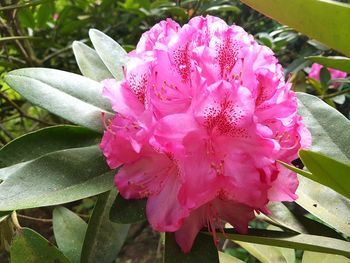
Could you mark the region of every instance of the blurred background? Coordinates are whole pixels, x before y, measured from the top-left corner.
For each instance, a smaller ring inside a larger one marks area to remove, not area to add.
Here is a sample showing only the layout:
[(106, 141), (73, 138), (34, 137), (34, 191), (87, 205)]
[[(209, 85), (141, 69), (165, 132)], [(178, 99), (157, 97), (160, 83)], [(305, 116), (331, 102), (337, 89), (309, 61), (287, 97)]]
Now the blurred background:
[[(197, 0), (178, 1), (156, 0), (127, 0), (123, 1), (107, 0), (38, 0), (31, 1), (0, 0), (0, 147), (17, 137), (40, 128), (67, 122), (28, 102), (4, 83), (3, 79), (5, 74), (12, 70), (25, 67), (45, 67), (80, 73), (70, 46), (74, 40), (80, 40), (91, 46), (88, 37), (88, 29), (93, 28), (99, 29), (117, 41), (128, 51), (133, 50), (142, 33), (161, 20), (170, 17), (181, 24), (187, 23), (192, 16), (211, 14), (222, 18), (229, 24), (236, 24), (242, 27), (256, 38), (258, 42), (272, 49), (285, 69), (285, 75), (293, 84), (293, 89), (314, 94), (324, 98), (327, 103), (336, 108), (349, 118), (350, 94), (340, 92), (349, 88), (349, 84), (345, 82), (340, 84), (336, 90), (309, 80), (308, 75), (311, 63), (305, 59), (306, 56), (317, 55), (339, 55), (318, 42), (272, 20), (254, 11), (237, 0), (223, 1)], [(133, 226), (117, 262), (157, 262), (160, 256), (159, 245), (159, 236), (143, 224)], [(31, 227), (53, 242), (51, 215), (52, 209), (48, 207), (23, 211), (19, 211), (18, 215), (22, 225)], [(95, 202), (93, 197), (66, 205), (87, 220)], [(247, 262), (260, 262), (240, 248), (225, 246), (225, 251)], [(0, 262), (8, 262), (5, 242), (6, 238), (4, 234), (0, 238)], [(350, 3), (350, 1), (344, 0), (340, 2)]]

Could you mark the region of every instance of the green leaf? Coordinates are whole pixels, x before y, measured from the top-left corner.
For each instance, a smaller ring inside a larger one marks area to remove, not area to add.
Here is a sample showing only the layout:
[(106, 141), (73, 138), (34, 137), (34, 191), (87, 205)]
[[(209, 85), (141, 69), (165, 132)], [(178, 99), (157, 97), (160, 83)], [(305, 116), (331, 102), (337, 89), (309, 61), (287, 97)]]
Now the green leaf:
[(303, 253), (302, 262), (303, 263), (316, 263), (314, 262), (321, 263), (349, 263), (350, 261), (350, 259), (343, 256), (329, 254), (312, 252), (310, 251), (306, 251)]
[[(296, 213), (292, 213), (283, 203), (276, 202), (272, 202), (274, 203), (270, 203), (268, 207), (271, 212), (272, 213), (268, 216), (270, 220), (279, 225), (280, 228), (285, 228), (293, 231), (297, 233), (301, 233), (308, 234), (324, 236), (341, 239), (344, 239), (340, 234), (331, 228), (317, 221), (311, 219), (302, 215)], [(258, 215), (261, 216), (262, 214)]]
[(299, 155), (303, 163), (312, 174), (309, 178), (324, 185), (329, 187), (341, 194), (349, 198), (350, 198), (350, 165), (346, 163), (340, 162), (336, 160), (315, 152), (303, 150), (299, 150)]
[(50, 19), (53, 15), (55, 10), (55, 7), (54, 2), (51, 1), (46, 3), (41, 4), (39, 8), (38, 9), (36, 17), (37, 22), (37, 26), (40, 28), (44, 27), (45, 25)]
[(296, 234), (279, 231), (256, 229), (249, 229), (249, 234), (239, 234), (229, 229), (225, 231), (225, 237), (220, 233), (217, 235), (236, 241), (240, 241), (273, 246), (280, 247), (292, 248), (297, 249), (314, 251), (319, 252), (342, 255), (348, 257), (350, 256), (350, 242), (332, 238), (313, 235), (303, 234)]
[(127, 236), (130, 225), (120, 224), (114, 223), (109, 220), (109, 212), (117, 194), (117, 189), (110, 190), (112, 191), (101, 194), (98, 199), (89, 222), (83, 247), (82, 254), (82, 262), (90, 263), (97, 262), (114, 262)]
[(107, 112), (111, 110), (110, 102), (102, 96), (102, 84), (82, 76), (75, 74), (54, 69), (40, 68), (24, 68), (12, 71), (5, 76), (5, 80), (9, 86), (33, 103), (46, 109), (51, 112), (60, 116), (70, 121), (97, 131), (103, 131), (103, 124), (101, 116), (101, 112)]
[(225, 5), (212, 6), (205, 10), (206, 13), (217, 12), (227, 12), (227, 11), (236, 13), (237, 14), (241, 12), (240, 8), (234, 5), (230, 5), (224, 4)]
[(346, 72), (350, 74), (350, 58), (339, 56), (331, 56), (327, 57), (319, 56), (310, 56), (305, 58), (311, 61), (318, 63), (326, 67), (340, 70)]
[(21, 24), (21, 26), (30, 28), (34, 28), (35, 26), (35, 22), (33, 9), (30, 7), (25, 7), (27, 8), (23, 8), (18, 11), (18, 17)]
[(118, 195), (115, 200), (111, 208), (109, 217), (111, 221), (121, 224), (128, 224), (146, 220), (147, 219), (146, 214), (146, 199), (142, 199), (136, 200), (137, 199), (129, 200), (125, 199), (120, 195)]
[(237, 258), (229, 255), (225, 253), (219, 251), (219, 259), (220, 263), (244, 263), (244, 262)]
[(215, 245), (212, 237), (203, 233), (199, 233), (196, 238), (192, 248), (189, 253), (183, 253), (180, 248), (176, 242), (174, 233), (169, 233), (169, 231), (166, 235), (165, 242), (164, 263), (191, 263), (195, 262), (208, 263), (215, 263), (215, 262), (219, 263), (219, 258), (217, 249)]
[(350, 131), (350, 121), (335, 109), (331, 107), (317, 97), (303, 93), (297, 93), (298, 99), (299, 113), (303, 118), (303, 122), (310, 131), (312, 135), (312, 145), (309, 150), (323, 154), (327, 156), (331, 156), (341, 161), (350, 162), (350, 133), (345, 131)]
[(52, 152), (72, 148), (78, 148), (97, 144), (100, 140), (100, 134), (92, 131), (86, 128), (68, 125), (59, 125), (38, 130), (24, 135), (15, 139), (0, 149), (0, 168), (31, 160)]
[(91, 196), (110, 190), (113, 186), (113, 177), (115, 172), (109, 170), (101, 153), (98, 146), (89, 146), (58, 151), (44, 155), (34, 160), (14, 165), (6, 168), (0, 169), (0, 178), (4, 180), (0, 185), (0, 211), (14, 210), (52, 205), (65, 203)]
[(349, 223), (350, 213), (350, 200), (337, 193), (331, 189), (320, 184), (312, 181), (302, 176), (298, 176), (299, 186), (296, 192), (298, 196), (296, 203), (329, 225), (345, 235), (350, 236), (350, 227)]
[(89, 29), (89, 35), (95, 49), (98, 54), (113, 76), (118, 80), (123, 79), (123, 71), (122, 66), (126, 65), (127, 59), (127, 54), (125, 50), (116, 42), (111, 38), (100, 31), (95, 29)]
[(10, 254), (12, 263), (24, 263), (22, 262), (31, 263), (51, 263), (55, 262), (66, 263), (71, 263), (57, 248), (38, 233), (28, 228), (24, 228), (19, 231), (17, 235), (14, 239), (11, 246)]
[(73, 51), (80, 70), (84, 76), (85, 76), (96, 81), (101, 81), (107, 79), (113, 78), (113, 76), (98, 55), (96, 51), (83, 43), (78, 41), (74, 41), (72, 45)]
[(350, 24), (350, 5), (333, 1), (315, 0), (261, 0), (257, 1), (253, 0), (242, 0), (242, 2), (246, 4), (269, 17), (274, 19), (281, 23), (289, 26), (339, 51), (349, 56), (350, 56), (350, 36), (349, 32)]
[(56, 207), (53, 211), (53, 228), (55, 239), (57, 243), (59, 248), (69, 260), (73, 263), (80, 263), (80, 257), (87, 226), (86, 222), (77, 215), (68, 209), (64, 207)]
[(256, 258), (263, 263), (294, 263), (295, 261), (295, 253), (293, 249), (282, 248), (278, 247), (270, 246), (266, 245), (256, 244), (245, 242), (235, 241), (235, 242), (251, 254)]
[(322, 67), (320, 71), (320, 81), (323, 88), (326, 89), (328, 86), (329, 80), (330, 82), (331, 77), (330, 73), (326, 67)]

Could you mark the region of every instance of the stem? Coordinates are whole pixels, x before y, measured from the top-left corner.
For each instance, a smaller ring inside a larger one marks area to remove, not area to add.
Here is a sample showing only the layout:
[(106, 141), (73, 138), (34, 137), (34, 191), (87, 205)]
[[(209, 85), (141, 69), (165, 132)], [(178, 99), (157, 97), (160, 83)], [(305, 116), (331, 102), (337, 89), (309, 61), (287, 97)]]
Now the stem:
[(46, 2), (50, 1), (52, 0), (37, 0), (39, 1), (34, 1), (21, 4), (11, 5), (6, 6), (2, 7), (0, 7), (0, 11), (9, 10), (17, 9), (30, 6), (38, 5)]
[(45, 121), (43, 121), (39, 119), (28, 115), (15, 103), (11, 100), (4, 94), (0, 92), (0, 97), (2, 97), (4, 99), (16, 109), (22, 117), (38, 122), (42, 124), (51, 126), (55, 124), (53, 124)]
[(30, 220), (37, 221), (45, 223), (52, 223), (52, 219), (37, 218), (33, 217), (20, 214), (18, 214), (16, 215), (20, 218), (22, 218)]
[(328, 99), (333, 98), (337, 96), (345, 94), (350, 93), (350, 88), (348, 89), (347, 89), (336, 92), (329, 94), (327, 94), (319, 97), (322, 99)]
[(20, 225), (18, 220), (16, 211), (13, 211), (11, 215), (11, 219), (13, 223), (15, 228), (16, 228), (16, 230), (20, 231), (22, 228)]
[(7, 137), (11, 140), (15, 139), (14, 138), (14, 137), (0, 122), (0, 130), (2, 130)]

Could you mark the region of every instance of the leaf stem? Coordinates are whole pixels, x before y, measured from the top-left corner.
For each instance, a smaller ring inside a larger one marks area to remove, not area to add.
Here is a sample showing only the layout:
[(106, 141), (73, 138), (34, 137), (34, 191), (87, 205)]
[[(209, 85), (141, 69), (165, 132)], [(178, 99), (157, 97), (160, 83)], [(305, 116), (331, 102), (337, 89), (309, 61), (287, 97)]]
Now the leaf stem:
[(20, 225), (18, 220), (16, 211), (13, 211), (11, 215), (11, 219), (13, 223), (15, 228), (16, 228), (17, 231), (20, 231), (22, 229), (21, 225)]
[(336, 97), (340, 95), (341, 95), (345, 94), (350, 93), (350, 88), (343, 90), (329, 94), (324, 95), (322, 96), (318, 96), (322, 99), (328, 99)]

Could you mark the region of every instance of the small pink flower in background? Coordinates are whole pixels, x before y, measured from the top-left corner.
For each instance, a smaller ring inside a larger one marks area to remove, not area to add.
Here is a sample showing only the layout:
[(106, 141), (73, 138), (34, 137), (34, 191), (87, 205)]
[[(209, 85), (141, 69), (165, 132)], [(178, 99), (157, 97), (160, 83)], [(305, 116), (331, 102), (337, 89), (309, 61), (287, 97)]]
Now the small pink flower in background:
[(298, 185), (296, 174), (279, 165), (275, 160), (281, 160), (289, 163), (296, 158), (298, 150), (310, 146), (311, 140), (310, 134), (297, 114), (297, 101), (289, 83), (285, 83), (282, 68), (270, 49), (259, 44), (239, 26), (229, 26), (219, 18), (208, 16), (192, 18), (183, 28), (170, 18), (157, 24), (142, 36), (135, 50), (129, 53), (123, 81), (104, 80), (104, 95), (110, 99), (116, 115), (107, 127), (101, 143), (101, 147), (111, 168), (121, 167), (115, 178), (115, 183), (122, 196), (127, 199), (147, 198), (147, 217), (152, 227), (159, 231), (175, 232), (176, 240), (184, 252), (190, 251), (195, 238), (202, 227), (206, 227), (215, 234), (215, 228), (222, 229), (223, 222), (228, 222), (242, 233), (247, 232), (248, 224), (254, 217), (254, 211), (268, 213), (267, 204), (271, 201), (292, 201), (296, 199), (295, 191)]
[[(309, 77), (319, 81), (320, 79), (320, 72), (323, 67), (323, 65), (317, 63), (313, 63), (311, 69), (309, 73)], [(345, 78), (347, 75), (347, 73), (342, 71), (330, 68), (327, 68), (330, 74), (331, 78), (332, 79)], [(336, 83), (335, 82), (334, 87), (338, 87), (340, 83)]]
[(59, 16), (58, 12), (57, 14), (56, 12), (53, 16), (53, 20), (56, 22), (58, 20)]

